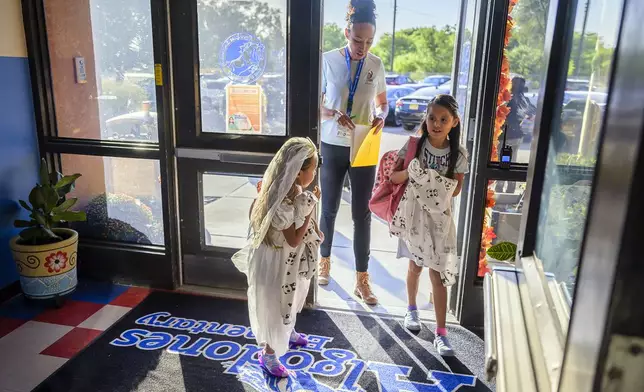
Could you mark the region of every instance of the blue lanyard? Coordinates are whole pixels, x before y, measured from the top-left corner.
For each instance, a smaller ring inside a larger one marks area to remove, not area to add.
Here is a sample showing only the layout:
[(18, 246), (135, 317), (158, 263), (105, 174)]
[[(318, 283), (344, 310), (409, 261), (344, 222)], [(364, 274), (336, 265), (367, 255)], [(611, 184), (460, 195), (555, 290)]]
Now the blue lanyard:
[(348, 46), (345, 49), (345, 58), (348, 71), (348, 79), (349, 93), (348, 97), (346, 114), (351, 117), (351, 115), (355, 93), (357, 89), (360, 76), (364, 63), (364, 59), (361, 59), (358, 63), (355, 76), (353, 80), (351, 78), (351, 61)]

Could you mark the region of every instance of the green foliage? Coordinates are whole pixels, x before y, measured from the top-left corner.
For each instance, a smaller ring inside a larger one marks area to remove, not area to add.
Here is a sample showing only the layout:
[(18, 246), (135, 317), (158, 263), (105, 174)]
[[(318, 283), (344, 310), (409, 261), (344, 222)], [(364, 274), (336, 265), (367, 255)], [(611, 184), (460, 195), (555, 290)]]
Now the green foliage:
[(516, 255), (517, 249), (517, 245), (510, 242), (502, 242), (497, 244), (490, 247), (487, 251), (487, 255), (496, 260), (501, 261), (514, 261)]
[(257, 1), (232, 2), (216, 0), (198, 2), (198, 36), (200, 52), (201, 72), (205, 72), (219, 70), (220, 53), (221, 45), (227, 38), (236, 33), (249, 33), (259, 38), (265, 46), (267, 59), (266, 72), (283, 72), (284, 65), (276, 54), (285, 47), (285, 16), (280, 9), (272, 7), (269, 3)]
[(66, 199), (65, 195), (73, 190), (75, 182), (81, 175), (77, 174), (65, 176), (58, 172), (49, 172), (45, 159), (42, 159), (39, 177), (39, 183), (32, 190), (29, 195), (29, 203), (19, 200), (21, 206), (30, 212), (30, 220), (16, 220), (13, 226), (25, 229), (20, 232), (20, 237), (23, 243), (27, 244), (38, 245), (50, 243), (62, 240), (52, 229), (64, 222), (84, 221), (86, 217), (85, 213), (70, 210), (77, 202), (77, 198)]
[(579, 154), (559, 153), (556, 158), (556, 164), (559, 165), (572, 166), (576, 166), (589, 167), (594, 168), (596, 164), (596, 157), (587, 157)]
[[(125, 0), (91, 0), (91, 12), (94, 41), (97, 53), (100, 53), (99, 65), (101, 74), (116, 74), (122, 76), (127, 72), (152, 72), (153, 54), (150, 2)], [(285, 16), (280, 9), (273, 7), (267, 2), (255, 1), (233, 2), (218, 0), (198, 1), (198, 35), (202, 73), (219, 70), (219, 58), (221, 43), (234, 33), (246, 32), (257, 36), (266, 46), (268, 63), (266, 69), (267, 73), (283, 69), (275, 53), (285, 46)]]
[(344, 34), (344, 30), (335, 23), (328, 23), (324, 25), (323, 32), (323, 51), (326, 52), (335, 49), (340, 48), (346, 45), (346, 39)]
[(533, 79), (540, 80), (539, 76), (542, 72), (542, 68), (544, 63), (543, 52), (543, 47), (532, 47), (525, 45), (518, 45), (507, 52), (508, 59), (510, 63), (511, 72)]
[(99, 65), (101, 73), (115, 73), (121, 75), (133, 69), (144, 70), (150, 70), (153, 62), (153, 49), (151, 23), (150, 2), (123, 0), (91, 0), (92, 32), (97, 53), (100, 53)]
[[(394, 72), (408, 74), (419, 79), (433, 73), (451, 73), (455, 34), (455, 29), (451, 26), (447, 26), (441, 29), (434, 27), (404, 29), (396, 32), (395, 45)], [(323, 50), (327, 51), (346, 46), (346, 40), (343, 29), (335, 23), (329, 23), (324, 26), (323, 35)], [(385, 33), (379, 39), (377, 43), (370, 51), (381, 58), (387, 69), (391, 63), (391, 51), (392, 37), (391, 33)]]
[[(454, 27), (446, 26), (440, 30), (435, 27), (413, 28), (397, 31), (395, 39), (394, 72), (423, 76), (434, 73), (451, 73), (452, 68), (455, 33)], [(391, 49), (392, 37), (390, 33), (386, 33), (381, 37), (376, 45), (372, 48), (372, 52), (383, 60), (385, 66), (391, 63)]]
[[(546, 62), (543, 58), (547, 17), (550, 0), (520, 0), (512, 13), (515, 23), (507, 52), (512, 73), (523, 75), (528, 80), (541, 80)], [(589, 79), (591, 74), (595, 73), (594, 84), (598, 86), (606, 86), (614, 48), (605, 46), (596, 33), (587, 30), (582, 38), (581, 31), (574, 32), (568, 75), (569, 77), (573, 77)], [(582, 43), (580, 52), (579, 53), (580, 43)]]

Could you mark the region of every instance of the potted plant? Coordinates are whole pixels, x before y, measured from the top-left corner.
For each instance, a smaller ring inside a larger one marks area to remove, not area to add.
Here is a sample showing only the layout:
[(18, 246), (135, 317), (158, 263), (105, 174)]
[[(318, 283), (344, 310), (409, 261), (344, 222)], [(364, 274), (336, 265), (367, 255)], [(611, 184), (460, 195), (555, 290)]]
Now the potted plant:
[(22, 291), (27, 298), (36, 299), (59, 298), (63, 295), (70, 293), (77, 287), (77, 272), (76, 268), (78, 237), (78, 233), (70, 228), (60, 227), (69, 222), (86, 220), (86, 213), (72, 210), (78, 199), (74, 198), (67, 199), (66, 195), (74, 188), (75, 181), (82, 175), (78, 174), (64, 176), (58, 172), (48, 172), (46, 160), (42, 159), (38, 182), (29, 195), (29, 203), (19, 199), (20, 205), (28, 211), (30, 220), (16, 220), (13, 226), (24, 229), (17, 236), (11, 239), (10, 245), (20, 278)]

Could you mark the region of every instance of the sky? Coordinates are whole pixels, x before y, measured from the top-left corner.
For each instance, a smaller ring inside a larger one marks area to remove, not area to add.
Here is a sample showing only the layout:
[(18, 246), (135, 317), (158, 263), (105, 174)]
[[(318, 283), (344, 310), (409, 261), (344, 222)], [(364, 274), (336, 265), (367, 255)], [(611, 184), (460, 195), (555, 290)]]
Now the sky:
[[(447, 25), (456, 26), (458, 22), (460, 0), (397, 0), (398, 13), (396, 19), (396, 30), (415, 27), (429, 27), (434, 26), (441, 28)], [(613, 0), (579, 0), (575, 25), (575, 30), (580, 32), (583, 19), (586, 1), (590, 4), (587, 26), (587, 32), (597, 32), (605, 39), (605, 43), (609, 46), (615, 46), (614, 37), (616, 36), (619, 10), (617, 4), (613, 4)], [(377, 37), (385, 33), (391, 33), (393, 25), (393, 12), (394, 0), (376, 0), (378, 32)], [(334, 23), (344, 27), (348, 0), (324, 0), (324, 23)]]

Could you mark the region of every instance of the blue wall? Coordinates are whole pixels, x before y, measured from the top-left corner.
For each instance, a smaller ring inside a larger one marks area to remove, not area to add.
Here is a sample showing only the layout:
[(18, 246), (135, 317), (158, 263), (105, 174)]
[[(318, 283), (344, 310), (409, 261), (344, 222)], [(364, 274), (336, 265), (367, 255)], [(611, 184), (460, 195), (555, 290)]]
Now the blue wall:
[(17, 203), (17, 199), (27, 199), (31, 188), (37, 183), (38, 161), (38, 151), (28, 63), (24, 46), (24, 32), (22, 28), (22, 19), (18, 0), (2, 1), (0, 8), (0, 35), (2, 42), (0, 46), (0, 289), (16, 281), (18, 277), (8, 244), (10, 239), (19, 232), (13, 228), (13, 221), (18, 218), (26, 219), (27, 215)]

